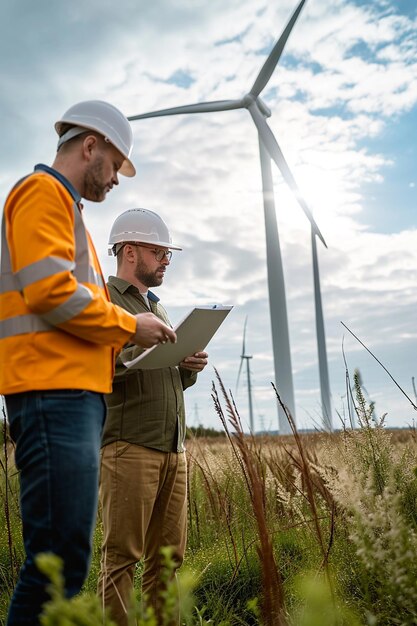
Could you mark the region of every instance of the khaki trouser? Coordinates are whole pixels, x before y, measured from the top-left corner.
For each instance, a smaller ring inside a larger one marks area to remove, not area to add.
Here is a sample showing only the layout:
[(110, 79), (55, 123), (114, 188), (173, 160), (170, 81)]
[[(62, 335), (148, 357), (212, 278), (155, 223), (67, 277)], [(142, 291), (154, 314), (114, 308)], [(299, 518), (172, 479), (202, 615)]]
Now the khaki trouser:
[(114, 621), (120, 626), (127, 626), (127, 613), (132, 597), (135, 564), (143, 557), (144, 565), (142, 580), (142, 593), (158, 613), (158, 601), (161, 588), (160, 575), (161, 562), (160, 549), (165, 546), (172, 547), (174, 560), (178, 568), (183, 561), (186, 539), (187, 510), (186, 506), (187, 470), (185, 453), (166, 453), (118, 440), (104, 447), (101, 454), (101, 476), (100, 495), (104, 532), (98, 592)]

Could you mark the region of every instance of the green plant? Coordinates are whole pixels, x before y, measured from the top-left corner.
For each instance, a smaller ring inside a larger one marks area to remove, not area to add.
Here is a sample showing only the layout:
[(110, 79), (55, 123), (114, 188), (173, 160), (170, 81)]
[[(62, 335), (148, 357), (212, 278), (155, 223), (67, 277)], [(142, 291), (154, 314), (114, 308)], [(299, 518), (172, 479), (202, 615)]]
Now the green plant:
[[(41, 626), (117, 626), (103, 611), (99, 598), (95, 594), (85, 593), (69, 599), (65, 597), (64, 580), (62, 573), (63, 564), (60, 558), (50, 553), (43, 553), (36, 556), (36, 563), (41, 572), (48, 578), (50, 582), (47, 589), (51, 599), (44, 606), (40, 620)], [(205, 626), (209, 624), (203, 617), (203, 611), (196, 612), (192, 592), (193, 585), (192, 576), (189, 572), (183, 572), (178, 590), (177, 583), (173, 578), (175, 566), (170, 548), (164, 548), (162, 552), (163, 565), (162, 572), (161, 612), (156, 616), (154, 609), (146, 604), (146, 597), (143, 603), (133, 603), (128, 616), (130, 626), (176, 626), (179, 622), (179, 616), (181, 611), (181, 625), (188, 626), (197, 623)], [(223, 626), (228, 626), (225, 621)]]
[(417, 534), (415, 526), (417, 511), (417, 488), (415, 470), (417, 462), (415, 449), (407, 448), (399, 454), (392, 444), (392, 436), (384, 429), (384, 419), (375, 417), (372, 403), (367, 404), (360, 385), (360, 377), (355, 373), (356, 408), (361, 428), (357, 431), (344, 431), (339, 442), (329, 454), (342, 460), (343, 471), (327, 471), (328, 484), (342, 508), (349, 529), (346, 544), (351, 543), (361, 564), (360, 579), (361, 585), (356, 588), (355, 595), (359, 598), (363, 611), (374, 624), (411, 626), (417, 624), (417, 589), (415, 583), (417, 576)]
[(64, 579), (62, 573), (62, 560), (55, 555), (48, 553), (37, 554), (36, 560), (37, 568), (51, 581), (47, 588), (51, 598), (44, 606), (40, 620), (41, 626), (116, 626), (115, 623), (104, 615), (97, 596), (88, 594), (80, 595), (70, 599), (65, 597), (64, 586)]
[(296, 584), (300, 602), (297, 608), (290, 618), (290, 623), (294, 626), (362, 626), (363, 624), (356, 613), (349, 607), (335, 598), (334, 592), (325, 576), (321, 575), (311, 574), (304, 574), (298, 578)]

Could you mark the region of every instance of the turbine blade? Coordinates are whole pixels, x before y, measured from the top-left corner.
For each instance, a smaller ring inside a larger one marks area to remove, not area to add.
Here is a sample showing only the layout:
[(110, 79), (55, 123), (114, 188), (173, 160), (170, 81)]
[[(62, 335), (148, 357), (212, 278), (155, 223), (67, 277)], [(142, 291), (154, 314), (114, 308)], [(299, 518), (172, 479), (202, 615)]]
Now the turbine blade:
[(278, 167), (284, 179), (294, 194), (298, 202), (311, 224), (314, 234), (318, 236), (327, 249), (327, 245), (317, 225), (311, 212), (303, 198), (280, 148), (272, 132), (261, 113), (257, 107), (256, 103), (248, 107), (259, 133), (261, 140), (269, 154)]
[(236, 385), (236, 394), (237, 392), (237, 391), (239, 383), (241, 373), (244, 359), (241, 357), (240, 367), (239, 368), (237, 380)]
[(280, 58), (290, 34), (304, 5), (306, 0), (301, 0), (288, 23), (281, 36), (276, 43), (260, 71), (249, 93), (255, 97), (259, 96), (262, 91), (268, 82)]
[(137, 115), (129, 116), (127, 120), (131, 121), (141, 119), (180, 114), (199, 113), (220, 111), (238, 109), (244, 107), (242, 99), (237, 100), (227, 100), (199, 103), (175, 107)]

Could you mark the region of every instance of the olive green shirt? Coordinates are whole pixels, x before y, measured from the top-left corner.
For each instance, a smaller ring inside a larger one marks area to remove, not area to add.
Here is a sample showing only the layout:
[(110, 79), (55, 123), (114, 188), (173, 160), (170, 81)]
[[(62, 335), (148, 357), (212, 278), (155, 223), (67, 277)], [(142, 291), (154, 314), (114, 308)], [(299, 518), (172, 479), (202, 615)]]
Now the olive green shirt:
[[(183, 390), (195, 383), (198, 374), (179, 367), (169, 367), (151, 370), (127, 369), (118, 355), (112, 393), (105, 397), (108, 410), (101, 445), (106, 445), (117, 440), (121, 440), (166, 452), (180, 452), (184, 451), (185, 427), (185, 412)], [(151, 311), (171, 327), (166, 311), (155, 294), (148, 292), (150, 308), (135, 286), (121, 278), (110, 276), (107, 284), (111, 300), (133, 314)], [(122, 351), (124, 359), (131, 359), (139, 354), (143, 349), (128, 343)]]

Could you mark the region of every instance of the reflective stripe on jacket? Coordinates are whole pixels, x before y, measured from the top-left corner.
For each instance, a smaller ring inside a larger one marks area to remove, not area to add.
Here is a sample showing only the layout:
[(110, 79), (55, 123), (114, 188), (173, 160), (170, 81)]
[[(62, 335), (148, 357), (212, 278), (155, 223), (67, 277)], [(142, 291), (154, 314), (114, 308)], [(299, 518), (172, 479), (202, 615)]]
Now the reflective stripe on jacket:
[(132, 315), (110, 303), (97, 257), (91, 240), (85, 228), (80, 209), (71, 191), (72, 187), (62, 182), (62, 176), (54, 176), (54, 170), (38, 171), (18, 182), (6, 200), (2, 225), (0, 292), (0, 393), (4, 395), (32, 390), (74, 388), (106, 393), (110, 391), (114, 365), (114, 349), (120, 349), (135, 331), (136, 321)]

